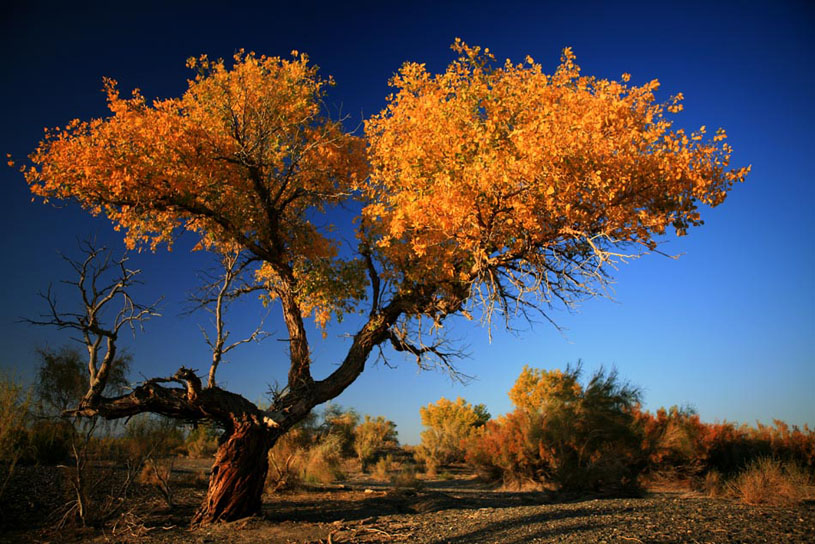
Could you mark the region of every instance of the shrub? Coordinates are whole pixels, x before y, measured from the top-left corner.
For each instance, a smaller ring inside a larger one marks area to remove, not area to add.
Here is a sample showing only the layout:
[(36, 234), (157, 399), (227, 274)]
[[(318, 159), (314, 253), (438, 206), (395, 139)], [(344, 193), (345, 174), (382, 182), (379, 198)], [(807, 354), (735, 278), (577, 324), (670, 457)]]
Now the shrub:
[[(47, 414), (59, 416), (65, 410), (76, 406), (88, 390), (89, 384), (88, 363), (75, 347), (64, 347), (56, 351), (48, 349), (37, 350), (37, 354), (41, 361), (37, 373), (37, 379), (35, 387), (40, 409)], [(122, 393), (127, 385), (127, 376), (132, 358), (127, 354), (122, 354), (112, 362), (103, 394), (110, 396)]]
[(726, 492), (726, 482), (721, 473), (715, 470), (710, 470), (705, 476), (703, 486), (703, 490), (712, 498), (718, 498), (724, 496)]
[(198, 424), (189, 432), (184, 442), (184, 449), (188, 457), (195, 458), (205, 458), (210, 457), (216, 452), (218, 447), (219, 431), (214, 425), (204, 424)]
[(170, 482), (174, 463), (173, 459), (158, 461), (152, 458), (145, 461), (139, 474), (136, 480), (138, 483), (156, 488), (164, 499), (168, 507), (173, 507), (173, 491)]
[(506, 483), (515, 485), (527, 483), (552, 485), (562, 490), (619, 490), (636, 488), (638, 475), (644, 466), (641, 450), (642, 435), (635, 424), (634, 409), (639, 398), (637, 390), (619, 381), (616, 372), (606, 373), (602, 370), (593, 375), (584, 387), (579, 382), (581, 370), (579, 366), (562, 370), (549, 371), (524, 368), (509, 396), (517, 407), (515, 411), (486, 425), (485, 431), (467, 442), (467, 460), (479, 468), (481, 474), (487, 476), (501, 475)]
[(746, 504), (755, 505), (766, 504), (780, 506), (796, 505), (806, 498), (810, 480), (807, 474), (798, 465), (789, 462), (785, 463), (775, 459), (764, 457), (754, 461), (730, 482), (729, 487), (733, 495)]
[(127, 423), (123, 437), (124, 447), (129, 458), (136, 460), (143, 460), (149, 457), (153, 458), (166, 457), (173, 454), (182, 447), (184, 440), (183, 433), (177, 421), (159, 416), (144, 414), (133, 418)]
[(480, 428), (489, 420), (490, 416), (483, 403), (474, 407), (459, 396), (454, 403), (443, 397), (437, 401), (419, 409), (422, 423), (426, 428), (421, 434), (421, 443), (415, 452), (415, 459), (424, 464), (428, 474), (435, 474), (437, 467), (447, 464), (464, 461), (465, 456), (463, 442), (472, 436), (475, 431)]
[(424, 486), (424, 482), (418, 478), (415, 470), (412, 466), (398, 471), (389, 480), (397, 492), (402, 491), (420, 491)]
[(389, 454), (378, 459), (371, 474), (377, 479), (382, 480), (387, 480), (394, 468), (394, 461), (392, 455)]
[(323, 411), (322, 416), (322, 423), (319, 428), (319, 431), (322, 436), (336, 436), (339, 442), (339, 451), (343, 457), (352, 457), (355, 453), (354, 444), (355, 436), (354, 431), (359, 422), (359, 416), (353, 409), (343, 410), (339, 405), (333, 404), (328, 404)]
[(270, 450), (268, 455), (269, 465), (265, 486), (266, 492), (273, 493), (280, 490), (297, 488), (301, 482), (301, 471), (306, 451), (310, 445), (310, 438), (301, 428), (295, 427), (279, 438)]
[(28, 428), (27, 439), (28, 446), (27, 450), (26, 461), (43, 465), (54, 465), (64, 463), (72, 456), (72, 445), (77, 438), (77, 433), (74, 425), (69, 421), (57, 419), (44, 419), (35, 422)]
[(341, 469), (342, 458), (341, 453), (341, 439), (336, 435), (330, 435), (318, 443), (311, 446), (306, 453), (306, 461), (301, 475), (304, 480), (310, 483), (318, 483), (325, 484), (340, 480), (343, 476)]
[(379, 416), (374, 419), (366, 415), (363, 422), (357, 425), (354, 431), (354, 449), (361, 464), (363, 471), (366, 471), (368, 465), (379, 453), (388, 448), (393, 448), (398, 446), (396, 426), (392, 421), (387, 420), (383, 417)]
[(726, 478), (731, 478), (760, 457), (769, 457), (797, 464), (811, 474), (815, 471), (815, 433), (806, 426), (802, 429), (777, 420), (770, 426), (759, 424), (755, 427), (724, 422), (720, 423), (703, 423), (692, 409), (672, 407), (669, 411), (661, 408), (653, 415), (647, 412), (637, 411), (636, 417), (644, 435), (643, 451), (648, 460), (648, 470), (653, 474), (672, 475), (681, 479), (695, 479), (701, 483), (709, 472), (716, 471)]
[(341, 448), (342, 438), (332, 434), (321, 438), (312, 426), (297, 426), (279, 438), (269, 453), (269, 468), (265, 485), (267, 492), (271, 493), (282, 490), (298, 488), (303, 482), (324, 484), (333, 482), (344, 477), (341, 468), (342, 461)]
[(27, 444), (25, 429), (28, 418), (28, 410), (30, 402), (30, 393), (10, 375), (0, 374), (0, 461), (8, 466), (4, 479), (0, 481), (0, 497), (1, 497), (17, 463), (26, 451)]

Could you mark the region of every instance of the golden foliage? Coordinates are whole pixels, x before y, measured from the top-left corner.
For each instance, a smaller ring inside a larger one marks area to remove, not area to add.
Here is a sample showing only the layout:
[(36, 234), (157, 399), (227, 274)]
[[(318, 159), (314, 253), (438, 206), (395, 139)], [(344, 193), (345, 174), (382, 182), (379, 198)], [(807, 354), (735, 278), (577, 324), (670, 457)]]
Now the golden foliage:
[[(406, 301), (399, 310), (406, 315), (426, 314), (437, 320), (464, 308), (464, 301), (472, 295), (490, 312), (496, 304), (505, 311), (531, 293), (545, 303), (560, 299), (567, 305), (605, 285), (605, 265), (626, 258), (619, 248), (631, 244), (650, 250), (669, 226), (681, 234), (701, 222), (699, 204), (718, 205), (735, 182), (743, 181), (750, 168), (728, 169), (731, 151), (722, 129), (707, 141), (705, 126), (692, 134), (673, 127), (666, 115), (681, 112), (681, 93), (665, 104), (654, 102), (658, 81), (632, 86), (626, 73), (619, 82), (582, 75), (570, 49), (564, 49), (559, 68), (549, 76), (528, 56), (524, 62), (496, 64), (490, 52), (455, 41), (456, 58), (442, 74), (431, 75), (423, 64), (405, 63), (390, 83), (395, 89), (384, 110), (364, 123), (367, 143), (322, 114), (321, 98), (332, 81), (321, 79), (306, 55), (295, 52), (289, 60), (238, 51), (231, 64), (201, 56), (187, 61), (197, 74), (182, 97), (148, 102), (137, 90), (123, 99), (114, 80), (104, 81), (111, 116), (86, 122), (78, 120), (49, 131), (23, 171), (33, 193), (46, 198), (74, 199), (95, 214), (104, 213), (125, 232), (128, 245), (170, 243), (179, 228), (198, 233), (201, 247), (225, 252), (243, 247), (263, 262), (256, 279), (268, 285), (270, 298), (282, 298), (290, 313), (293, 299), (303, 314), (313, 314), (319, 325), (354, 308), (366, 293), (365, 270), (379, 266), (382, 284)], [(313, 215), (355, 197), (364, 202), (359, 228), (362, 258), (345, 260), (338, 257), (339, 241), (313, 223)]]
[(464, 460), (464, 451), (463, 442), (471, 437), (482, 428), (490, 417), (483, 404), (474, 407), (459, 396), (454, 402), (442, 397), (435, 403), (430, 403), (425, 407), (420, 407), (420, 413), (422, 424), (425, 428), (421, 433), (421, 444), (416, 450), (415, 455), (418, 460), (424, 463), (428, 472), (433, 473), (438, 466)]
[(691, 226), (702, 224), (697, 204), (718, 205), (734, 182), (742, 181), (750, 168), (727, 170), (731, 150), (721, 129), (711, 141), (704, 142), (705, 126), (691, 134), (675, 129), (664, 114), (681, 110), (681, 94), (664, 105), (655, 102), (656, 79), (642, 86), (627, 85), (627, 74), (618, 82), (582, 75), (571, 50), (565, 48), (557, 71), (549, 76), (529, 56), (524, 63), (496, 65), (490, 52), (458, 41), (452, 46), (459, 56), (442, 74), (431, 75), (423, 64), (406, 62), (390, 82), (396, 90), (383, 111), (366, 122), (372, 182), (364, 188), (370, 202), (363, 212), (365, 227), (391, 265), (393, 275), (415, 282), (480, 284), (490, 300), (505, 299), (511, 291), (540, 293), (546, 300), (589, 290), (586, 280), (599, 279), (596, 269), (617, 256), (608, 248), (629, 242), (651, 248), (670, 225), (681, 235)]
[[(337, 257), (338, 243), (323, 236), (306, 215), (344, 200), (367, 174), (362, 140), (344, 133), (341, 124), (321, 115), (321, 98), (330, 82), (320, 78), (306, 55), (296, 55), (290, 60), (241, 52), (235, 55), (230, 69), (222, 60), (212, 61), (205, 56), (187, 61), (198, 73), (182, 97), (148, 102), (136, 89), (130, 98), (121, 97), (115, 81), (104, 80), (110, 117), (84, 122), (75, 119), (63, 129), (48, 130), (24, 173), (33, 193), (48, 198), (74, 199), (95, 214), (104, 213), (120, 228), (125, 228), (127, 245), (170, 243), (179, 227), (199, 233), (201, 247), (228, 252), (238, 245), (265, 256), (268, 265), (257, 276), (273, 288), (283, 271), (270, 263), (288, 263), (295, 276), (304, 278), (301, 302), (305, 315), (313, 311), (322, 324), (330, 312), (347, 307), (346, 299), (360, 299), (363, 283)], [(328, 281), (325, 277), (334, 278), (335, 267), (343, 281)]]

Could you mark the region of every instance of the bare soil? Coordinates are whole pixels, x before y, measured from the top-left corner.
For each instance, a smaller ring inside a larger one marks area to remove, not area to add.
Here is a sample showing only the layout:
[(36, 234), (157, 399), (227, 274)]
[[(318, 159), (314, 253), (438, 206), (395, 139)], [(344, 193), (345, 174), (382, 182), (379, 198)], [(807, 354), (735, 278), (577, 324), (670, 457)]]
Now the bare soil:
[(659, 490), (634, 498), (565, 497), (537, 491), (513, 492), (497, 490), (463, 473), (451, 479), (423, 480), (421, 488), (404, 488), (356, 474), (345, 483), (265, 496), (263, 515), (217, 526), (191, 529), (187, 525), (206, 490), (205, 461), (189, 461), (176, 464), (173, 475), (174, 506), (170, 509), (157, 491), (147, 486), (136, 486), (134, 496), (110, 519), (98, 528), (83, 528), (70, 525), (54, 530), (69, 493), (58, 468), (20, 467), (0, 503), (0, 542), (57, 542), (232, 543), (302, 543), (323, 544), (396, 542), (438, 544), (561, 542), (590, 543), (730, 543), (810, 543), (815, 542), (815, 501), (792, 507), (752, 507), (726, 499), (711, 499), (687, 491)]

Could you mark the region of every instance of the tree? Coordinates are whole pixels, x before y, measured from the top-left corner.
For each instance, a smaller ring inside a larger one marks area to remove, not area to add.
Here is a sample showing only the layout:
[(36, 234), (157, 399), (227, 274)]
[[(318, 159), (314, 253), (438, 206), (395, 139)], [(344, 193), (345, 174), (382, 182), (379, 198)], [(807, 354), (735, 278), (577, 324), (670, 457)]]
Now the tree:
[[(392, 81), (396, 89), (384, 111), (365, 123), (366, 140), (348, 134), (324, 114), (321, 101), (331, 80), (321, 79), (304, 54), (285, 59), (238, 53), (231, 64), (202, 57), (188, 61), (199, 72), (182, 97), (149, 102), (137, 91), (122, 99), (114, 81), (105, 81), (110, 116), (49, 131), (23, 170), (32, 192), (43, 197), (75, 200), (94, 214), (106, 214), (125, 233), (128, 245), (170, 243), (182, 229), (199, 234), (199, 247), (224, 255), (240, 249), (256, 262), (248, 272), (280, 309), (288, 331), (289, 381), (267, 411), (219, 387), (213, 377), (205, 387), (194, 373), (185, 369), (162, 381), (150, 380), (127, 395), (84, 399), (75, 413), (116, 419), (149, 410), (188, 420), (214, 419), (227, 430), (215, 460), (208, 494), (195, 520), (204, 523), (237, 518), (259, 512), (266, 453), (276, 440), (314, 407), (337, 396), (360, 375), (372, 350), (385, 346), (414, 355), (422, 366), (434, 362), (451, 365), (451, 353), (425, 335), (450, 315), (501, 310), (506, 316), (560, 300), (567, 304), (602, 291), (607, 265), (625, 258), (625, 247), (650, 248), (670, 224), (682, 235), (689, 226), (700, 224), (697, 203), (717, 205), (748, 170), (726, 170), (730, 151), (720, 130), (711, 142), (703, 143), (704, 129), (690, 135), (672, 130), (663, 113), (681, 109), (678, 96), (668, 107), (654, 103), (655, 81), (641, 87), (581, 76), (568, 49), (556, 74), (547, 77), (536, 63), (494, 65), (489, 53), (456, 41), (457, 58), (443, 74), (432, 76), (419, 64), (406, 63)], [(313, 380), (304, 319), (311, 314), (320, 325), (353, 310), (368, 315), (335, 370), (323, 380)], [(354, 256), (341, 256), (337, 236), (313, 221), (332, 206), (356, 199), (363, 205), (357, 233), (359, 244)], [(171, 379), (184, 384), (183, 389), (161, 385)]]
[(364, 472), (370, 463), (381, 450), (398, 446), (397, 432), (395, 423), (381, 416), (373, 418), (366, 414), (363, 421), (356, 426), (354, 430), (354, 449), (361, 463), (362, 469)]
[[(87, 364), (78, 350), (68, 347), (64, 347), (59, 350), (43, 349), (37, 351), (42, 364), (38, 370), (35, 391), (44, 411), (50, 415), (59, 415), (78, 404), (87, 391), (90, 380)], [(109, 395), (121, 394), (127, 385), (127, 376), (132, 358), (127, 354), (118, 356), (112, 364), (103, 393)]]
[(470, 437), (490, 419), (490, 415), (483, 404), (473, 406), (460, 397), (454, 402), (443, 397), (435, 403), (430, 403), (425, 407), (420, 408), (421, 422), (426, 429), (421, 433), (421, 443), (416, 452), (418, 458), (424, 461), (429, 471), (433, 472), (440, 465), (463, 461), (465, 456), (463, 442)]

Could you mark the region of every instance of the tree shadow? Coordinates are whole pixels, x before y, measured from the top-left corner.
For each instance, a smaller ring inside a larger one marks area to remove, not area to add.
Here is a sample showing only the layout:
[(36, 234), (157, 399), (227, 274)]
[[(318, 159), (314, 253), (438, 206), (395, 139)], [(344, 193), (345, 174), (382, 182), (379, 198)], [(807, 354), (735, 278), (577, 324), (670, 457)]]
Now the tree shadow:
[[(266, 501), (264, 505), (264, 518), (270, 521), (294, 521), (313, 522), (356, 521), (378, 516), (423, 514), (448, 510), (464, 510), (475, 511), (489, 509), (501, 509), (531, 506), (579, 504), (595, 497), (570, 497), (556, 498), (549, 494), (538, 492), (506, 492), (486, 491), (482, 490), (454, 495), (432, 489), (417, 491), (399, 491), (377, 492), (370, 495), (357, 491), (344, 491), (301, 493), (289, 496), (281, 495)], [(578, 506), (562, 510), (554, 510), (536, 515), (540, 520), (616, 513), (623, 508), (612, 508), (592, 505), (584, 508)]]
[[(618, 508), (577, 508), (552, 510), (496, 521), (456, 536), (446, 536), (435, 541), (430, 544), (467, 544), (475, 542), (500, 542), (504, 544), (520, 544), (532, 541), (551, 541), (559, 536), (573, 536), (610, 526), (608, 522), (598, 520), (596, 517), (618, 513)], [(530, 531), (529, 527), (535, 525), (556, 523), (555, 527), (543, 527)]]

